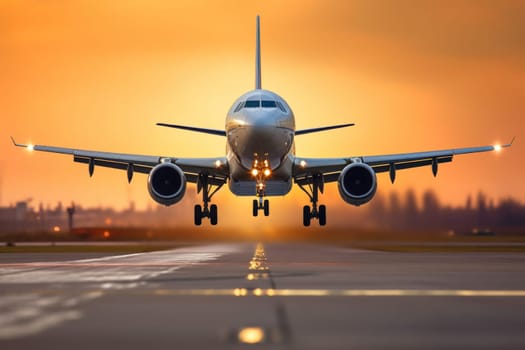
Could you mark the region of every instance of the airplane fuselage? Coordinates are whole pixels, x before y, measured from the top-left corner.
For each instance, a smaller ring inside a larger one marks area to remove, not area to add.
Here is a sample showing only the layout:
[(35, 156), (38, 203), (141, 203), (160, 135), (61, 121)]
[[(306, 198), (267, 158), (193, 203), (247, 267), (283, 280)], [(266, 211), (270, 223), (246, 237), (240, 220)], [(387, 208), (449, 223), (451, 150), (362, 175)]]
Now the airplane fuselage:
[(283, 195), (289, 192), (292, 186), (293, 157), (295, 150), (294, 143), (295, 121), (293, 113), (286, 101), (278, 95), (267, 90), (257, 89), (245, 93), (234, 102), (227, 115), (225, 128), (227, 139), (227, 147), (226, 151), (230, 170), (229, 188), (236, 195), (252, 196), (263, 192), (265, 196)]

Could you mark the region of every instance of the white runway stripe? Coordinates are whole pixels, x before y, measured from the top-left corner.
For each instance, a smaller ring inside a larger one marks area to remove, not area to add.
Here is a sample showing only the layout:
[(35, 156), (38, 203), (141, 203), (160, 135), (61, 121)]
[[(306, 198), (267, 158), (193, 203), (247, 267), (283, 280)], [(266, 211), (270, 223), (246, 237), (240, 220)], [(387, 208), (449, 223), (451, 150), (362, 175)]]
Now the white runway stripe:
[(8, 266), (0, 269), (0, 283), (62, 283), (85, 282), (131, 282), (146, 278), (152, 278), (172, 272), (185, 266), (215, 260), (226, 254), (234, 252), (238, 249), (233, 245), (208, 245), (153, 252), (111, 256), (99, 258), (77, 260), (62, 262), (17, 264), (16, 266)]
[(18, 295), (3, 294), (0, 300), (0, 340), (18, 338), (39, 333), (47, 329), (82, 317), (82, 312), (76, 308), (89, 301), (96, 299), (104, 295), (107, 290), (130, 289), (146, 284), (147, 279), (170, 273), (185, 266), (215, 260), (226, 254), (235, 252), (238, 248), (233, 245), (208, 245), (153, 252), (111, 256), (92, 259), (86, 259), (61, 262), (11, 264), (0, 265), (0, 284), (16, 284), (39, 283), (46, 285), (53, 283), (101, 282), (99, 290), (78, 292), (65, 290), (58, 295), (49, 296), (44, 293), (34, 293)]

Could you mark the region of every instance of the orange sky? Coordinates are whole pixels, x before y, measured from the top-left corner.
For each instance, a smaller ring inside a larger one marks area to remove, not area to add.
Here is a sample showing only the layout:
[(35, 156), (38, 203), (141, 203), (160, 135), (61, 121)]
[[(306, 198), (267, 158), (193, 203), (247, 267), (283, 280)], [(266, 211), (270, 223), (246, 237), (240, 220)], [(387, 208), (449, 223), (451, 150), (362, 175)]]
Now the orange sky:
[[(305, 156), (355, 156), (474, 146), (508, 141), (516, 135), (515, 145), (501, 154), (482, 154), (456, 157), (454, 163), (443, 165), (436, 180), (427, 168), (399, 172), (394, 186), (385, 174), (379, 174), (378, 194), (413, 187), (418, 194), (429, 188), (437, 191), (443, 203), (462, 204), (466, 196), (482, 190), (495, 200), (511, 195), (524, 202), (525, 188), (523, 184), (525, 79), (525, 7), (521, 1), (389, 1), (170, 1), (0, 1), (0, 109), (2, 124), (0, 131), (0, 206), (28, 197), (47, 203), (74, 201), (88, 205), (125, 207), (133, 199), (141, 209), (153, 203), (146, 190), (146, 176), (137, 175), (129, 186), (124, 172), (98, 168), (91, 180), (86, 167), (73, 162), (70, 157), (41, 153), (29, 154), (11, 145), (10, 135), (23, 142), (121, 152), (179, 156), (215, 156), (224, 154), (224, 138), (156, 127), (155, 122), (169, 122), (223, 129), (225, 114), (236, 97), (254, 86), (254, 15), (261, 14), (262, 35), (263, 87), (281, 94), (294, 109), (298, 129), (354, 121), (356, 127), (297, 138), (297, 154)], [(251, 215), (249, 198), (235, 200), (226, 188), (215, 198), (225, 211), (241, 208)], [(308, 199), (295, 189), (286, 208), (299, 212)], [(335, 183), (328, 191), (331, 205), (347, 205), (341, 200), (331, 200), (337, 196)], [(194, 187), (188, 187), (188, 199), (194, 202)]]

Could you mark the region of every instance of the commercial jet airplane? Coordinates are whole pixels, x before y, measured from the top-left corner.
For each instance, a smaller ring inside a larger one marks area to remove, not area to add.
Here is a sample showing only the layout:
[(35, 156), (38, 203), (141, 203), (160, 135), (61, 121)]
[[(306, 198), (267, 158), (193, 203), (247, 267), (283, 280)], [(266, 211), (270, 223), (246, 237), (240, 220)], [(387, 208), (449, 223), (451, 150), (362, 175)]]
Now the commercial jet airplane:
[(376, 173), (388, 172), (393, 183), (398, 170), (429, 165), (435, 177), (440, 163), (452, 162), (453, 155), (500, 150), (513, 144), (499, 145), (399, 154), (372, 156), (352, 156), (340, 158), (310, 158), (295, 155), (294, 137), (302, 135), (351, 126), (355, 124), (341, 124), (310, 129), (296, 130), (293, 112), (285, 100), (274, 92), (262, 89), (261, 77), (260, 22), (257, 15), (256, 26), (255, 89), (242, 95), (233, 103), (226, 117), (225, 130), (218, 130), (171, 124), (160, 123), (156, 125), (222, 136), (226, 138), (226, 155), (208, 158), (181, 158), (170, 156), (154, 156), (114, 153), (39, 145), (21, 144), (12, 139), (14, 145), (32, 150), (72, 155), (75, 162), (87, 164), (90, 177), (97, 165), (126, 171), (129, 183), (136, 172), (148, 174), (147, 188), (153, 200), (163, 205), (169, 206), (179, 202), (185, 194), (187, 181), (196, 184), (197, 193), (202, 193), (203, 205), (195, 204), (194, 225), (201, 225), (203, 218), (209, 218), (212, 226), (218, 223), (217, 205), (209, 204), (214, 194), (227, 183), (232, 193), (238, 196), (253, 196), (253, 216), (257, 216), (261, 209), (265, 216), (269, 216), (269, 204), (268, 197), (285, 195), (289, 193), (294, 183), (308, 195), (311, 204), (303, 207), (303, 224), (308, 227), (313, 219), (318, 219), (320, 225), (326, 225), (326, 205), (318, 205), (319, 193), (323, 193), (325, 183), (337, 182), (340, 195), (345, 202), (357, 206), (367, 203), (373, 198), (377, 188)]

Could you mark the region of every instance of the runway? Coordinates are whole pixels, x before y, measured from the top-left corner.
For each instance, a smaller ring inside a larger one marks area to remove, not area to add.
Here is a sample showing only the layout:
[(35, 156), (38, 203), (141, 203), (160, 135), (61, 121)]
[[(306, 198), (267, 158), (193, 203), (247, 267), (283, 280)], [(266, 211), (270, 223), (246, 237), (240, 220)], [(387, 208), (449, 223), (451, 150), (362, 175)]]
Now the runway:
[(394, 253), (305, 244), (258, 244), (240, 243), (201, 245), (165, 251), (121, 255), (60, 253), (62, 254), (0, 254), (0, 348), (5, 349), (115, 349), (234, 349), (250, 347), (281, 349), (525, 349), (525, 253)]

